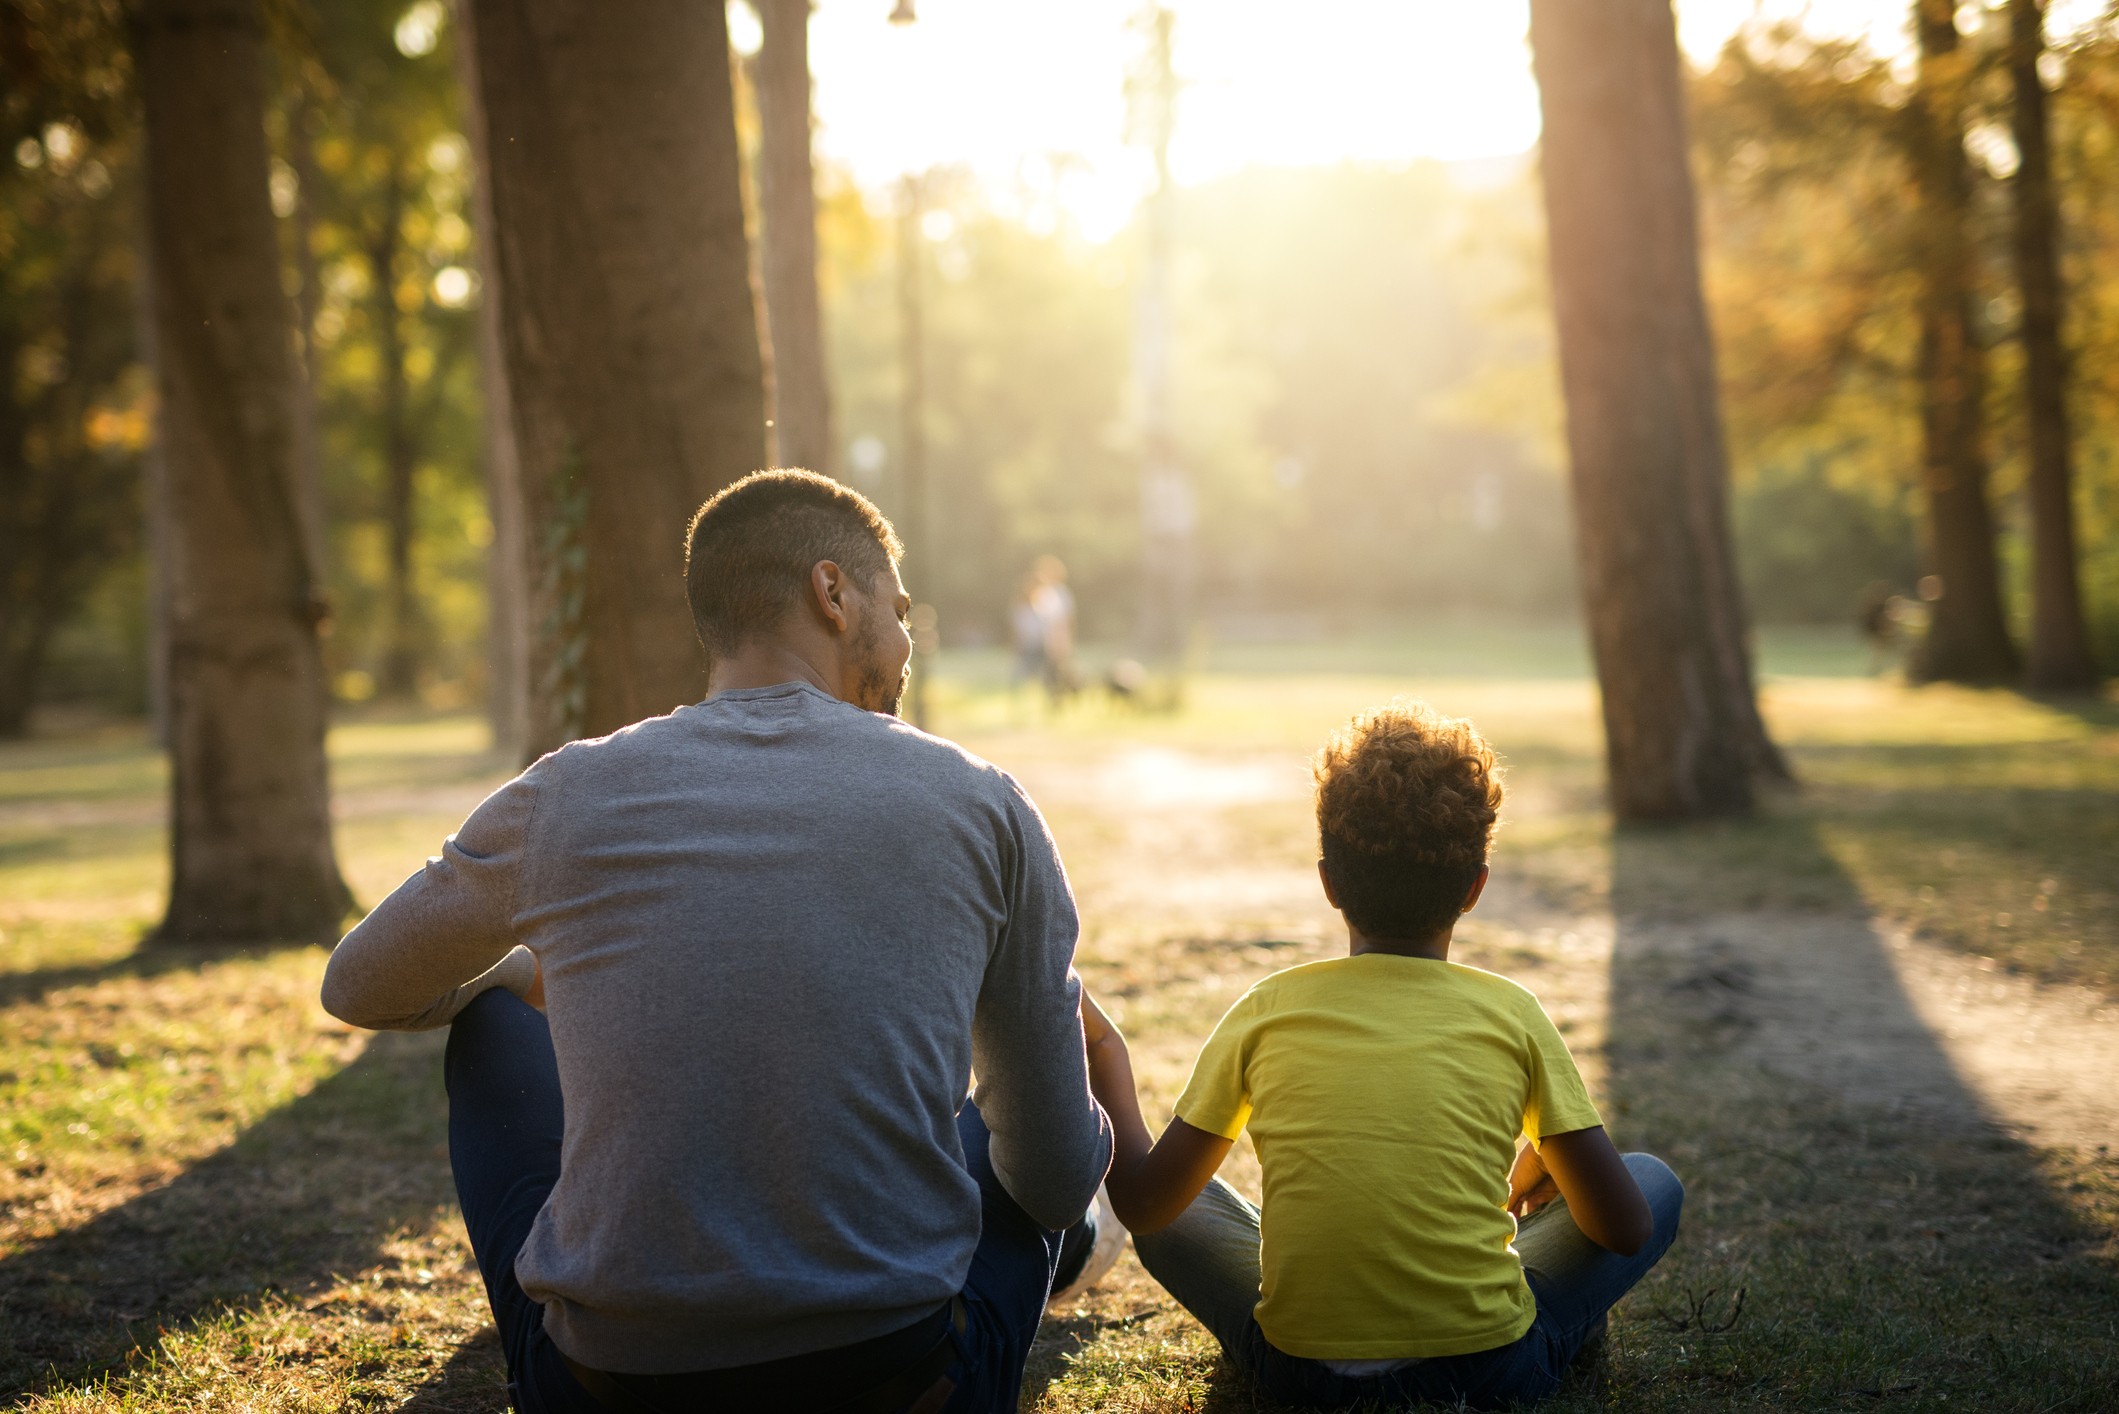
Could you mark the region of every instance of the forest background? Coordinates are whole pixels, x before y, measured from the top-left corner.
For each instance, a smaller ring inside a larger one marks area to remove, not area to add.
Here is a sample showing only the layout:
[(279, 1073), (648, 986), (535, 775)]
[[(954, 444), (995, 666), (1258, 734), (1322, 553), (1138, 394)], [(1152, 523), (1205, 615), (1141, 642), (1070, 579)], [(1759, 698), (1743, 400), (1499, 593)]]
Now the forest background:
[[(1200, 511), (1198, 607), (1206, 634), (1298, 637), (1372, 627), (1410, 610), (1552, 620), (1572, 616), (1575, 588), (1536, 164), (1517, 159), (1250, 170), (1182, 191), (1177, 238), (1178, 424)], [(341, 703), (406, 699), (445, 709), (484, 700), (488, 507), (483, 481), (472, 170), (446, 8), (432, 0), (273, 6), (273, 201), (313, 368), (330, 552), (329, 679)], [(1854, 45), (1753, 28), (1690, 80), (1705, 267), (1731, 444), (1736, 548), (1756, 619), (1847, 624), (1872, 585), (1912, 596), (1921, 573), (1914, 199), (1890, 126), (1908, 91), (1889, 63)], [(0, 426), (0, 733), (23, 733), (35, 701), (144, 711), (152, 695), (142, 472), (153, 416), (135, 287), (140, 143), (121, 46), (98, 47), (110, 10), (82, 7), (77, 52), (46, 57), (86, 99), (73, 121), (32, 124), (41, 96), (18, 87), (0, 99), (9, 151), (0, 167), (0, 365), (11, 371)], [(948, 644), (999, 642), (1011, 589), (1034, 556), (1056, 552), (1072, 567), (1087, 639), (1123, 642), (1132, 630), (1139, 557), (1132, 337), (1141, 230), (1089, 241), (1054, 200), (1069, 158), (1050, 153), (999, 184), (948, 168), (927, 173), (914, 258), (925, 276), (933, 596)], [(2119, 663), (2119, 41), (2103, 23), (2056, 39), (2048, 61), (2063, 249), (2082, 581), (2097, 657)], [(825, 165), (819, 172), (820, 269), (841, 476), (899, 512), (898, 198)], [(2006, 26), (1998, 10), (1969, 32), (1983, 63), (1970, 133), (1980, 224), (1981, 333), (1993, 356), (1986, 392), (2007, 600), (2020, 632), (2029, 615), (2025, 447), (2009, 242)], [(739, 127), (754, 151), (758, 122), (737, 58)]]

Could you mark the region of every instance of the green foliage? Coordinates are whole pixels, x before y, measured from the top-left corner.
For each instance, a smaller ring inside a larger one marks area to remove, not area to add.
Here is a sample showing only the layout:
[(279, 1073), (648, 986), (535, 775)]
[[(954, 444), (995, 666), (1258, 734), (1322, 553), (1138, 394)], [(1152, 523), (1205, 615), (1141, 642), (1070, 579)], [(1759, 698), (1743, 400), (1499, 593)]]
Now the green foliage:
[[(1739, 546), (1755, 609), (1764, 617), (1820, 618), (1852, 613), (1859, 587), (1875, 579), (1907, 591), (1915, 571), (1906, 523), (1919, 473), (1918, 337), (1913, 274), (1921, 243), (1907, 166), (1906, 87), (1887, 64), (1854, 42), (1814, 42), (1788, 24), (1738, 36), (1691, 86), (1708, 292), (1714, 315), (1735, 478)], [(2062, 231), (2081, 571), (2086, 604), (2105, 664), (2119, 663), (2119, 264), (2114, 157), (2119, 141), (2119, 44), (2101, 23), (2062, 46), (2051, 108)], [(1998, 67), (2003, 21), (1991, 16), (1971, 29), (1969, 93), (1983, 336), (1989, 347), (1988, 449), (2013, 613), (2028, 620), (2028, 511), (2020, 498), (2026, 452), (2011, 238), (2008, 78)]]
[[(133, 303), (134, 255), (130, 216), (135, 138), (122, 133), (92, 141), (84, 124), (54, 119), (0, 155), (0, 737), (22, 732), (55, 636), (137, 541), (139, 460), (150, 435), (151, 403), (146, 371), (136, 364)], [(138, 660), (111, 653), (107, 644), (89, 644), (65, 666), (121, 700), (139, 701)], [(137, 617), (137, 600), (115, 615), (116, 641)], [(83, 95), (84, 111), (96, 111), (93, 95)]]
[(1762, 620), (1780, 622), (1849, 623), (1867, 586), (1879, 581), (1902, 591), (1920, 576), (1916, 521), (1910, 495), (1894, 487), (1837, 484), (1823, 458), (1813, 457), (1795, 463), (1777, 462), (1759, 467), (1734, 497), (1733, 514), (1745, 591), (1753, 613)]
[[(452, 39), (436, 6), (431, 28), (406, 33), (410, 10), (397, 0), (364, 0), (309, 9), (303, 49), (283, 54), (274, 179), (300, 310), (308, 323), (332, 550), (331, 578), (338, 619), (327, 657), (341, 695), (359, 701), (381, 688), (418, 691), (437, 706), (463, 702), (480, 692), (484, 551), (492, 536), (480, 476), (478, 371), (474, 359), (476, 293), (469, 202), (473, 163), (461, 126)], [(394, 621), (394, 539), (409, 540), (409, 621)]]

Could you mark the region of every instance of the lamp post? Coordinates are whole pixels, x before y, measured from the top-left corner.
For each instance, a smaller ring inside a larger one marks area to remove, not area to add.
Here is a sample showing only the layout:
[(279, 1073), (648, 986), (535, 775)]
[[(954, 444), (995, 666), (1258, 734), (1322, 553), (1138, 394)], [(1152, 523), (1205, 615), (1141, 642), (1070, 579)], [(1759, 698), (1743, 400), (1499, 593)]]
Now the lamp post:
[[(927, 453), (924, 419), (925, 387), (923, 309), (920, 251), (924, 183), (919, 175), (907, 173), (902, 182), (897, 250), (901, 380), (900, 520), (907, 549), (907, 591), (915, 602), (911, 614), (915, 653), (910, 691), (910, 711), (913, 724), (923, 730), (927, 727), (927, 690), (937, 638), (935, 611), (930, 601), (933, 581), (927, 478)], [(910, 12), (909, 0), (901, 0), (901, 9)]]
[(1158, 3), (1143, 12), (1138, 22), (1147, 31), (1148, 46), (1127, 84), (1134, 136), (1153, 152), (1157, 182), (1146, 209), (1145, 262), (1136, 313), (1135, 371), (1141, 406), (1142, 460), (1140, 491), (1143, 565), (1139, 631), (1143, 653), (1151, 660), (1175, 668), (1184, 653), (1191, 610), (1196, 510), (1191, 484), (1177, 446), (1172, 402), (1174, 322), (1171, 283), (1175, 191), (1168, 163), (1178, 85), (1172, 62), (1174, 12)]

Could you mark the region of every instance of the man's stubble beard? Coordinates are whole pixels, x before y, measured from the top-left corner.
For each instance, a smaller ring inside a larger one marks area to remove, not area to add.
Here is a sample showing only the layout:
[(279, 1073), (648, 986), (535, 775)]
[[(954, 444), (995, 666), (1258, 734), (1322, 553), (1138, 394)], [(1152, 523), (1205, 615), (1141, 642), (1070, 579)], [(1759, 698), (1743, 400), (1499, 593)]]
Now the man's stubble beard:
[(900, 715), (900, 706), (909, 685), (911, 662), (909, 658), (893, 684), (882, 662), (881, 644), (882, 634), (875, 617), (867, 617), (854, 645), (859, 675), (859, 689), (863, 704), (881, 703), (870, 709), (894, 716)]

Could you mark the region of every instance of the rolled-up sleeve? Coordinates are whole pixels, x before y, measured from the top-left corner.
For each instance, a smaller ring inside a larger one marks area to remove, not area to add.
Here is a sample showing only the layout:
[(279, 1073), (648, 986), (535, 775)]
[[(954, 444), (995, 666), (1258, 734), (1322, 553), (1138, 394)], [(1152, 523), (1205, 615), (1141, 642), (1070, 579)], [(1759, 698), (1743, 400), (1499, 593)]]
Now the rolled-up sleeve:
[(1109, 1167), (1113, 1139), (1108, 1119), (1090, 1092), (1079, 1010), (1079, 983), (1070, 970), (1079, 927), (1073, 899), (1056, 846), (1040, 814), (1011, 780), (1008, 808), (1011, 860), (1008, 922), (985, 975), (973, 1027), (973, 1057), (979, 1083), (975, 1100), (992, 1135), (991, 1161), (1005, 1189), (1033, 1219), (1051, 1230), (1068, 1227), (1085, 1213)]
[(398, 887), (340, 942), (329, 961), (322, 987), (322, 1003), (332, 1016), (368, 1029), (417, 1029), (434, 1024), (438, 1000), (493, 969), (518, 945), (514, 919), (540, 794), (550, 788), (547, 758), (488, 797), (425, 865)]

